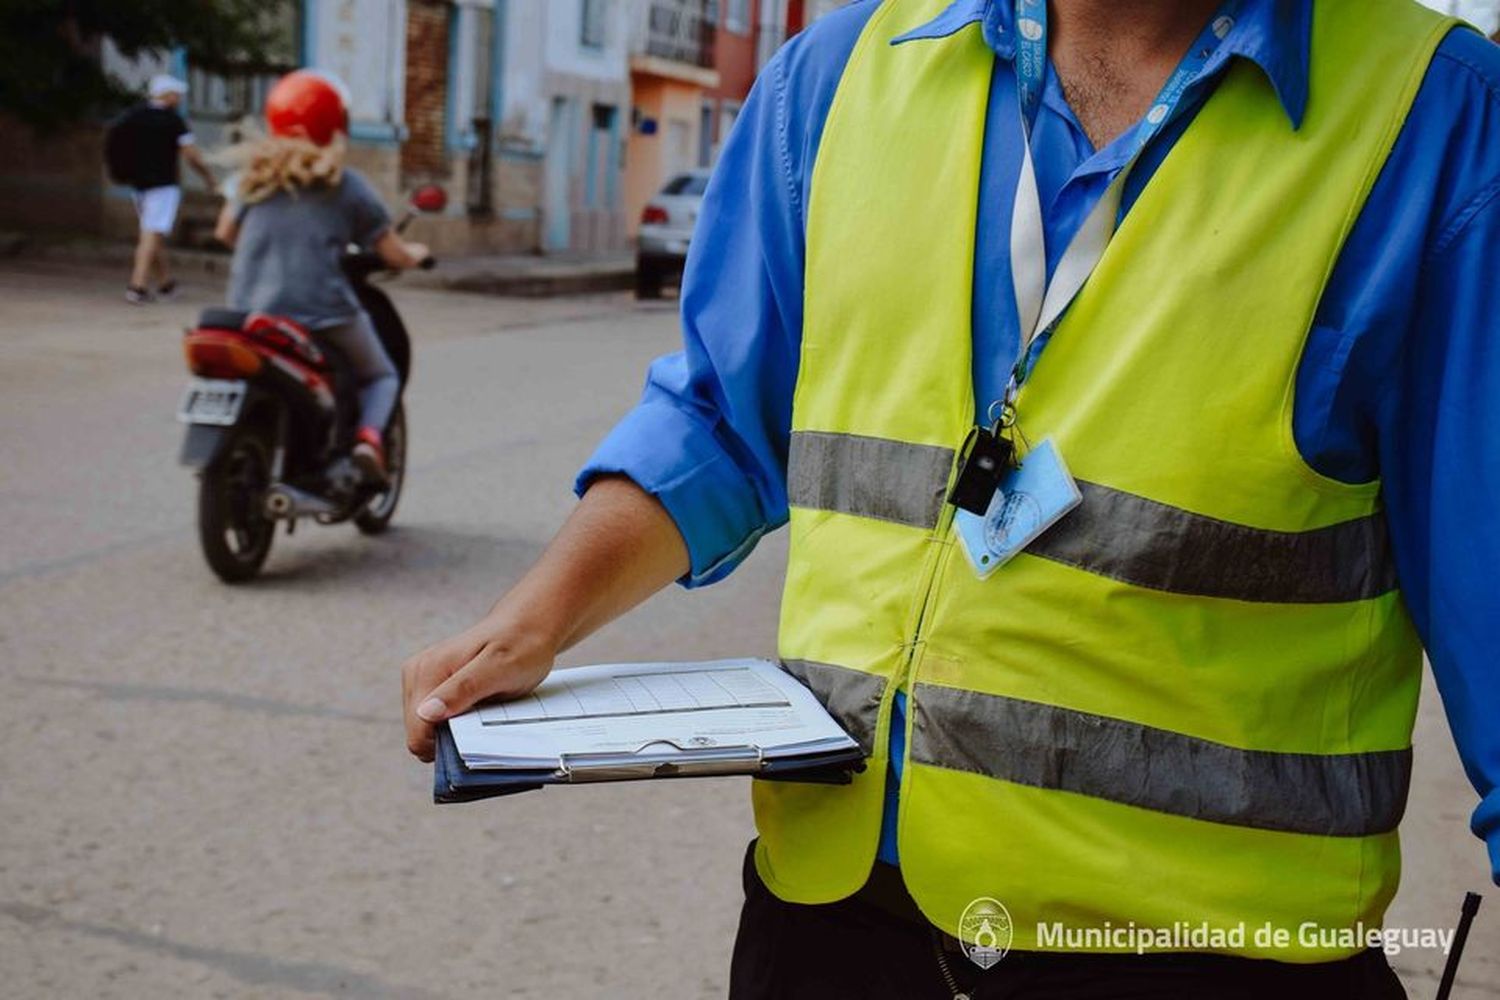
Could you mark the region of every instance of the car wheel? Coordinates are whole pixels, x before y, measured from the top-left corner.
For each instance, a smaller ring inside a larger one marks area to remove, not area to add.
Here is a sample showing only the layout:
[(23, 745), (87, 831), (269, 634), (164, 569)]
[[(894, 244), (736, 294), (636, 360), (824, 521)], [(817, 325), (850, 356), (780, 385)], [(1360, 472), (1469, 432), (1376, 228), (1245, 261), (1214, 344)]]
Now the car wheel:
[(658, 299), (662, 297), (663, 276), (660, 265), (645, 258), (638, 257), (637, 261), (635, 283), (635, 290), (636, 298), (641, 300)]

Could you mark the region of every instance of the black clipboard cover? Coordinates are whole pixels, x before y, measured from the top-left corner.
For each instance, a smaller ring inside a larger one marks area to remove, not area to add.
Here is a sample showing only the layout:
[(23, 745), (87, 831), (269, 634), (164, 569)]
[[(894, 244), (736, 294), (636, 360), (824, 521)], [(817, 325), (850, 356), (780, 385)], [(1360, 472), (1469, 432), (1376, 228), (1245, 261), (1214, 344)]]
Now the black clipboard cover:
[(739, 773), (748, 774), (760, 779), (830, 784), (849, 784), (854, 773), (864, 769), (864, 753), (857, 748), (832, 752), (749, 762), (740, 769), (695, 770), (689, 767), (658, 767), (650, 773), (616, 773), (579, 779), (560, 769), (515, 770), (471, 769), (463, 763), (447, 723), (437, 726), (435, 737), (434, 780), (434, 803), (441, 804), (469, 802), (528, 791), (552, 784), (567, 784), (605, 781), (707, 776)]

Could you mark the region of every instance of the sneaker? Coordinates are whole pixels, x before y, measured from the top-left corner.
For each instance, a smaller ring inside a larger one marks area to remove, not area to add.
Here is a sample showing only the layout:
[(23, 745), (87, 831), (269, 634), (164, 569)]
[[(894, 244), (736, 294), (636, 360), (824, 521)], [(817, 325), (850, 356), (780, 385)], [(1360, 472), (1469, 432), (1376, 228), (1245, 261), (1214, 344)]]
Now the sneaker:
[(125, 294), (125, 300), (129, 303), (139, 305), (149, 304), (155, 301), (155, 297), (148, 289), (135, 286), (127, 286)]
[(160, 285), (156, 292), (156, 298), (169, 301), (177, 298), (178, 284), (176, 280), (172, 279)]
[(383, 483), (388, 479), (381, 432), (373, 427), (362, 427), (356, 435), (356, 443), (351, 453), (351, 458), (358, 469), (372, 482)]

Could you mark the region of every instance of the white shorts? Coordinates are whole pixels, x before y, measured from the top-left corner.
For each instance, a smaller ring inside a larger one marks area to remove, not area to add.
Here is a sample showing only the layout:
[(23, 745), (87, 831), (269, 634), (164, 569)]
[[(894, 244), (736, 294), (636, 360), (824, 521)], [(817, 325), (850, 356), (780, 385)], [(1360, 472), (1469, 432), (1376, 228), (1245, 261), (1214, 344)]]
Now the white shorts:
[(134, 192), (134, 202), (140, 221), (142, 231), (166, 235), (171, 233), (175, 223), (175, 219), (181, 200), (181, 188), (176, 185), (167, 185)]

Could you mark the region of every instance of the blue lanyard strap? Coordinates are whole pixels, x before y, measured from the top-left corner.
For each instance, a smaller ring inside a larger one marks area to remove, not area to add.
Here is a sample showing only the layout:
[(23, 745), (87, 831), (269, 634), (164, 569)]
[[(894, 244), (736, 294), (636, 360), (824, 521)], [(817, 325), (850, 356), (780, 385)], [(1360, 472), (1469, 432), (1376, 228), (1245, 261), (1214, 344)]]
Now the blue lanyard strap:
[(1024, 130), (1028, 136), (1040, 106), (1042, 88), (1046, 71), (1047, 45), (1047, 0), (1017, 0), (1015, 6), (1014, 29), (1016, 38), (1014, 59), (1018, 93)]

